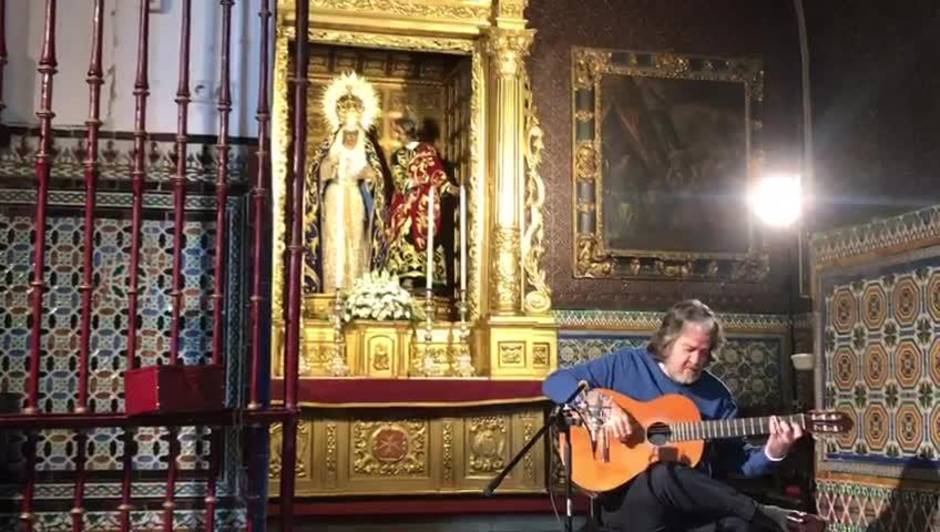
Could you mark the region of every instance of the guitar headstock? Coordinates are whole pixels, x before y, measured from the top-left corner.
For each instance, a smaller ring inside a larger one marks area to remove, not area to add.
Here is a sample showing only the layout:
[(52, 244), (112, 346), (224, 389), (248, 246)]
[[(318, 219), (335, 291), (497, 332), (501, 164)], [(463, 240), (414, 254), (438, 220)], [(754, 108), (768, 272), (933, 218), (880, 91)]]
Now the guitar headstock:
[(805, 416), (806, 430), (816, 434), (837, 434), (847, 432), (853, 429), (854, 423), (845, 413), (837, 411), (809, 411)]

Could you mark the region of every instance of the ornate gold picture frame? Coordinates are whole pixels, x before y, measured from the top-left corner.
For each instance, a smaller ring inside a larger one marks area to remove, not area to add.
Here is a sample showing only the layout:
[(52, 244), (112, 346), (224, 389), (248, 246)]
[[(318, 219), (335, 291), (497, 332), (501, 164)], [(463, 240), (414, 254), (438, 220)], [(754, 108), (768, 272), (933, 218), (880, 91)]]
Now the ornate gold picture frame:
[(677, 54), (574, 48), (572, 59), (572, 124), (574, 263), (575, 278), (677, 278), (695, 280), (761, 281), (769, 271), (768, 257), (755, 232), (744, 200), (748, 182), (756, 174), (760, 155), (752, 136), (761, 126), (754, 112), (763, 92), (763, 73), (760, 60), (715, 58)]

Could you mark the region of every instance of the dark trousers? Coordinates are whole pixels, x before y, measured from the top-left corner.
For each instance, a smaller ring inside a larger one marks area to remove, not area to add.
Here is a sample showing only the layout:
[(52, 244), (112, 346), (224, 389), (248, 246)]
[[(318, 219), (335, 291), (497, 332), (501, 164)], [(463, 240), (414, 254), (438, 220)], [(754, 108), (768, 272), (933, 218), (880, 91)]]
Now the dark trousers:
[(604, 530), (613, 531), (648, 532), (677, 532), (681, 531), (710, 532), (754, 532), (765, 529), (752, 523), (758, 505), (754, 500), (700, 471), (675, 463), (660, 463), (654, 465), (617, 492), (605, 494), (601, 500)]

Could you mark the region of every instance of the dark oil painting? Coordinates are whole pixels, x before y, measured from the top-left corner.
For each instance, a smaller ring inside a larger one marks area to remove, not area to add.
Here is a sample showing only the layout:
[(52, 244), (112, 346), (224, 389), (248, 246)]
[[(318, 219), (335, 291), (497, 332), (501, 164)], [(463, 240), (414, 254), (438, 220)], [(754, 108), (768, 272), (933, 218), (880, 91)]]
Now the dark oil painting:
[(644, 251), (717, 254), (746, 252), (748, 248), (748, 215), (744, 200), (747, 181), (747, 115), (745, 85), (739, 82), (672, 79), (607, 73), (600, 81), (601, 94), (598, 120), (601, 126), (601, 202), (604, 248), (613, 255), (629, 255)]

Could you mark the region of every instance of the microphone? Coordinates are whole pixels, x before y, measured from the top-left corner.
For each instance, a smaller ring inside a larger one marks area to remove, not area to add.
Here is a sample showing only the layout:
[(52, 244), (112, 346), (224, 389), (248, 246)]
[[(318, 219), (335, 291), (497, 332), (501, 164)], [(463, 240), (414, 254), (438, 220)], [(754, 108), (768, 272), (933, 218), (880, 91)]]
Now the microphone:
[(603, 401), (601, 397), (597, 397), (593, 403), (587, 403), (586, 409), (588, 433), (592, 449), (592, 453), (595, 458), (597, 457), (597, 448), (599, 443), (601, 444), (602, 454), (602, 459), (605, 463), (609, 462), (609, 444), (607, 435), (604, 429), (604, 425), (607, 419), (608, 407)]
[(577, 388), (578, 391), (586, 391), (588, 390), (590, 386), (588, 382), (588, 381), (582, 379), (578, 381)]
[(580, 380), (574, 390), (562, 404), (563, 405), (567, 405), (579, 397), (581, 394), (589, 389), (589, 383), (585, 380)]

